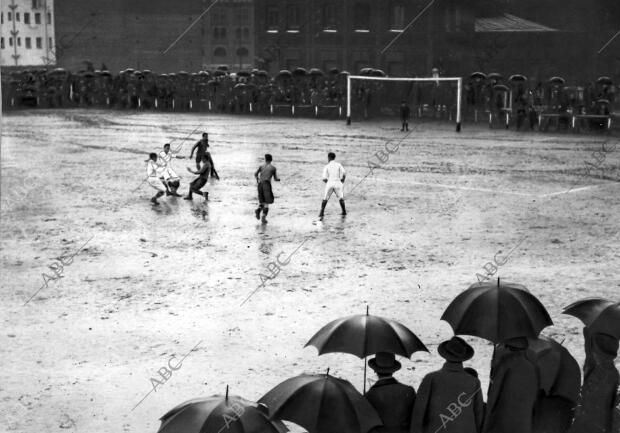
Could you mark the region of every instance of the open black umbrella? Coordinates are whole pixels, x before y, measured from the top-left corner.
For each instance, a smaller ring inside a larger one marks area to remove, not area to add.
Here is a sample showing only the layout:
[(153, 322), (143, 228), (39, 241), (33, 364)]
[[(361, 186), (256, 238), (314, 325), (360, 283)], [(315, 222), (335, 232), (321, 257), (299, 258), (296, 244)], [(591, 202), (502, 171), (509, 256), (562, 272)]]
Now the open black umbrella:
[(563, 314), (568, 314), (578, 318), (593, 332), (603, 333), (620, 339), (620, 302), (616, 302), (602, 298), (586, 298), (571, 304), (564, 309)]
[(422, 341), (411, 331), (405, 326), (398, 322), (378, 316), (368, 314), (368, 309), (366, 315), (352, 315), (335, 320), (322, 327), (304, 346), (316, 346), (320, 355), (327, 353), (349, 353), (361, 358), (381, 352), (387, 352), (409, 358), (416, 351), (429, 351)]
[(527, 81), (527, 77), (523, 75), (519, 74), (514, 74), (509, 77), (509, 81), (518, 82), (523, 82)]
[(611, 78), (607, 76), (602, 76), (598, 78), (597, 78), (596, 82), (600, 84), (604, 84), (611, 85), (613, 82)]
[[(317, 348), (319, 355), (327, 353), (348, 353), (364, 359), (368, 356), (381, 352), (391, 353), (409, 358), (416, 351), (429, 351), (422, 342), (410, 329), (398, 322), (378, 316), (368, 315), (368, 307), (365, 315), (353, 315), (334, 320), (323, 327), (308, 341), (304, 347), (313, 346)], [(364, 360), (364, 388), (366, 380), (366, 364)]]
[(370, 76), (377, 77), (385, 77), (387, 76), (384, 71), (383, 71), (379, 69), (372, 69), (369, 74)]
[(331, 68), (329, 72), (332, 75), (338, 75), (340, 71), (339, 70), (338, 68)]
[(485, 74), (481, 72), (475, 72), (471, 74), (470, 73), (470, 78), (476, 79), (480, 79), (483, 80), (487, 78), (486, 74)]
[[(576, 401), (580, 390), (581, 382), (581, 370), (579, 364), (566, 348), (560, 343), (549, 337), (543, 336), (536, 338), (528, 338), (528, 343), (527, 356), (536, 366), (540, 380), (540, 387), (548, 396), (561, 397), (565, 398), (570, 401)], [(504, 353), (511, 353), (509, 348), (497, 349), (494, 356), (500, 359)]]
[(328, 369), (326, 374), (309, 375), (303, 374), (286, 380), (275, 387), (264, 395), (259, 402), (267, 405), (271, 418), (286, 420), (293, 422), (303, 427), (310, 433), (365, 433), (382, 423), (374, 408), (370, 404), (348, 381), (331, 376)]
[(48, 72), (47, 74), (50, 75), (63, 75), (67, 74), (67, 71), (65, 69), (61, 68), (57, 68), (53, 70)]
[(324, 75), (323, 71), (317, 68), (313, 68), (309, 70), (309, 75), (314, 76), (322, 76)]
[(498, 278), (497, 283), (489, 282), (480, 282), (472, 285), (453, 300), (442, 315), (441, 319), (449, 323), (457, 335), (470, 335), (480, 337), (496, 343), (518, 337), (537, 337), (542, 329), (553, 324), (547, 311), (540, 301), (523, 286), (518, 284), (502, 282)]
[(307, 70), (301, 67), (298, 67), (294, 69), (292, 73), (293, 76), (300, 76), (298, 77), (306, 76), (307, 74)]
[(561, 77), (557, 76), (553, 76), (555, 77), (551, 77), (548, 81), (551, 83), (556, 84), (562, 84), (562, 86), (565, 82), (565, 79)]
[(288, 70), (281, 70), (277, 75), (278, 78), (290, 78), (292, 75), (292, 73)]
[(491, 80), (500, 80), (503, 78), (501, 74), (496, 72), (495, 72), (488, 74), (487, 78)]
[(498, 91), (503, 91), (507, 92), (511, 90), (505, 85), (501, 84), (497, 84), (493, 86), (493, 90)]
[(254, 403), (237, 396), (228, 396), (228, 386), (226, 396), (216, 396), (205, 398), (199, 398), (187, 401), (170, 410), (160, 418), (161, 425), (157, 433), (283, 433), (289, 431), (282, 422), (270, 419), (267, 408), (261, 404)]

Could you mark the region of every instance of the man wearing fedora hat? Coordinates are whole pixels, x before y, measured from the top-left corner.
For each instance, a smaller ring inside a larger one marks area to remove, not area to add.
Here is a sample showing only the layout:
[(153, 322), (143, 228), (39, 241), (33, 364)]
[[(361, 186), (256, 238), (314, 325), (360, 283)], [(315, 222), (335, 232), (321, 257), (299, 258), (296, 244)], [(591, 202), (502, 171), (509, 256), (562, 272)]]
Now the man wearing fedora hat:
[(435, 433), (439, 432), (472, 433), (477, 433), (481, 430), (484, 413), (484, 407), (481, 392), (481, 385), (474, 370), (464, 371), (463, 362), (472, 358), (474, 354), (474, 349), (462, 339), (456, 336), (451, 339), (440, 344), (437, 351), (446, 361), (440, 370), (427, 374), (421, 383), (413, 410), (410, 433)]
[(411, 412), (415, 401), (416, 395), (414, 388), (410, 386), (399, 383), (392, 375), (401, 368), (401, 364), (395, 358), (395, 354), (384, 352), (378, 352), (374, 357), (368, 361), (369, 367), (373, 369), (379, 378), (364, 396), (374, 408), (383, 422), (383, 426), (375, 428), (372, 432), (383, 433), (405, 433), (409, 431)]

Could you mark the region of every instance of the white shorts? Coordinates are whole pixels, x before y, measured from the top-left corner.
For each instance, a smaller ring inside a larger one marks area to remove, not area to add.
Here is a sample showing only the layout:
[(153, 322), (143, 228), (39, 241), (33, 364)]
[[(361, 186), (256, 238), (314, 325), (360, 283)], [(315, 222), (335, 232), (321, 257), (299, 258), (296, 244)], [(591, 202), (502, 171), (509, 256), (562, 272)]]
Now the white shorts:
[(344, 190), (343, 185), (342, 183), (334, 184), (328, 184), (330, 183), (326, 184), (325, 191), (324, 200), (328, 200), (332, 193), (336, 195), (338, 199), (344, 199)]
[(165, 192), (166, 190), (165, 186), (159, 178), (151, 177), (147, 177), (147, 181), (151, 187), (152, 187), (158, 191)]
[(164, 171), (163, 177), (167, 180), (169, 179), (174, 180), (180, 179), (176, 172), (170, 167), (167, 167)]

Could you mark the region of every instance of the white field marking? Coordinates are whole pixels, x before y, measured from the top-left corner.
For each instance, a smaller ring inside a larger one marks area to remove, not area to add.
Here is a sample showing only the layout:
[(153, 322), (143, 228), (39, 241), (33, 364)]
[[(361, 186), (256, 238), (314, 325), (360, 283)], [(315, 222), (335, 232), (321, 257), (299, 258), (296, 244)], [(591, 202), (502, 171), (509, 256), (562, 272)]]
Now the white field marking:
[(412, 181), (402, 181), (387, 179), (375, 178), (375, 181), (380, 181), (398, 184), (410, 184), (441, 188), (485, 192), (490, 192), (500, 194), (519, 195), (517, 196), (537, 197), (542, 198), (550, 196), (572, 193), (604, 185), (604, 184), (591, 185), (589, 186), (567, 190), (567, 189), (557, 192), (543, 194), (531, 193), (526, 193), (514, 191), (508, 191), (485, 188), (467, 187), (466, 186), (450, 185), (435, 183), (431, 183)]
[(564, 190), (557, 192), (540, 195), (540, 197), (545, 197), (550, 196), (561, 195), (563, 194), (576, 192), (589, 189), (600, 186), (604, 185), (602, 184), (598, 184), (596, 185), (592, 185), (579, 188), (576, 188), (568, 190)]
[(510, 194), (524, 196), (538, 196), (537, 194), (525, 193), (518, 192), (512, 191), (504, 191), (485, 188), (478, 188), (461, 186), (453, 185), (440, 184), (436, 183), (429, 183), (413, 181), (402, 181), (386, 179), (375, 178), (375, 180), (380, 181), (399, 184), (403, 184), (410, 185), (410, 184), (441, 188), (463, 190), (467, 190), (485, 192), (501, 193), (506, 194)]

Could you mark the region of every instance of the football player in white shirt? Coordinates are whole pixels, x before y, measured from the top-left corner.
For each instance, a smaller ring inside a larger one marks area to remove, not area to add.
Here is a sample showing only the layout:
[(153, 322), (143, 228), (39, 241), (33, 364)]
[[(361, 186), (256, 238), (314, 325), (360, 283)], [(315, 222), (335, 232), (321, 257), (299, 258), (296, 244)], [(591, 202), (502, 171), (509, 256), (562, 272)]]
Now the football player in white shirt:
[(164, 149), (159, 155), (158, 165), (163, 166), (163, 176), (164, 184), (170, 189), (166, 191), (166, 195), (172, 195), (178, 197), (182, 196), (176, 192), (179, 187), (180, 185), (180, 178), (177, 174), (172, 167), (171, 162), (174, 155), (170, 151), (170, 144), (165, 144)]
[(147, 172), (147, 181), (149, 185), (158, 191), (156, 195), (151, 198), (151, 202), (155, 205), (159, 205), (157, 199), (163, 195), (167, 189), (161, 179), (159, 178), (163, 176), (163, 168), (156, 163), (158, 158), (156, 153), (150, 153), (146, 168)]
[(346, 177), (346, 173), (342, 165), (335, 161), (336, 155), (332, 151), (328, 155), (328, 164), (324, 167), (322, 177), (323, 180), (326, 184), (324, 198), (321, 205), (321, 210), (319, 215), (319, 219), (322, 220), (324, 215), (324, 211), (328, 201), (332, 193), (335, 193), (339, 200), (342, 211), (342, 216), (346, 216), (343, 187), (343, 183)]

